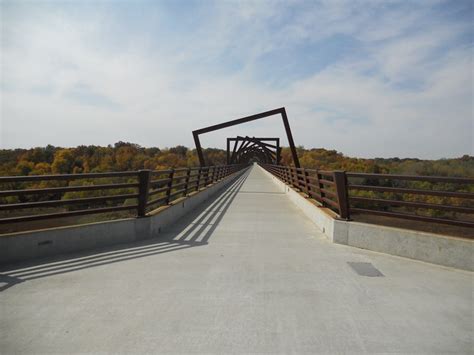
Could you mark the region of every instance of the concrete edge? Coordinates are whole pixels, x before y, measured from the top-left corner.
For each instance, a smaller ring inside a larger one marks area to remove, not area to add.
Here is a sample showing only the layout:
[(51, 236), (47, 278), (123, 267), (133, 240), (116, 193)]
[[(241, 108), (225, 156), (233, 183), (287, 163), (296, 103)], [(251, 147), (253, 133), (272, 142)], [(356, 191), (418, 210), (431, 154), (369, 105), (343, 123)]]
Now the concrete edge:
[(329, 209), (321, 207), (319, 203), (307, 197), (286, 184), (264, 169), (260, 167), (287, 196), (322, 232), (331, 242), (412, 259), (463, 270), (474, 271), (474, 240), (436, 234), (386, 226), (358, 222), (338, 220), (335, 213)]
[(152, 211), (142, 218), (129, 218), (69, 226), (64, 226), (46, 229), (5, 234), (0, 237), (0, 264), (5, 264), (74, 252), (94, 249), (100, 247), (132, 242), (157, 237), (162, 230), (196, 208), (201, 204), (233, 183), (249, 169), (243, 169), (225, 179), (195, 193), (191, 193), (188, 197), (175, 200), (170, 205), (161, 207)]

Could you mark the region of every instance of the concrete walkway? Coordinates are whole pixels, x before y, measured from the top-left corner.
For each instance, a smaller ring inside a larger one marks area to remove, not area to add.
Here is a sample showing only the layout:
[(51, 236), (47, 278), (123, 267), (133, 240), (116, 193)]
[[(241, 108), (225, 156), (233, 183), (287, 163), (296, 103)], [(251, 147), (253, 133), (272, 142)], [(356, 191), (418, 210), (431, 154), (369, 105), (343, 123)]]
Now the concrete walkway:
[(319, 231), (287, 198), (256, 165), (223, 194), (166, 232), (158, 239), (139, 244), (127, 245), (38, 262), (7, 267), (0, 271), (3, 290), (0, 294), (0, 353), (244, 353), (473, 353), (473, 279), (470, 273), (329, 243)]

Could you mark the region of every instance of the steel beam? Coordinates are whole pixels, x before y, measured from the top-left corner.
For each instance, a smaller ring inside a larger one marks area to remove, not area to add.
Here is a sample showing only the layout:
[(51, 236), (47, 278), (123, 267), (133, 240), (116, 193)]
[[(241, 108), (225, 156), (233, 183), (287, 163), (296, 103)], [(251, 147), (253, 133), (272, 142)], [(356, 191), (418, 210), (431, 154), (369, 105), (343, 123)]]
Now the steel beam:
[(272, 110), (241, 118), (199, 129), (192, 132), (194, 139), (198, 156), (201, 166), (205, 166), (205, 161), (199, 137), (202, 134), (208, 133), (214, 131), (245, 123), (279, 114), (281, 115), (287, 137), (290, 147), (294, 164), (297, 168), (301, 167), (299, 161), (291, 130), (285, 108), (282, 107), (277, 109)]

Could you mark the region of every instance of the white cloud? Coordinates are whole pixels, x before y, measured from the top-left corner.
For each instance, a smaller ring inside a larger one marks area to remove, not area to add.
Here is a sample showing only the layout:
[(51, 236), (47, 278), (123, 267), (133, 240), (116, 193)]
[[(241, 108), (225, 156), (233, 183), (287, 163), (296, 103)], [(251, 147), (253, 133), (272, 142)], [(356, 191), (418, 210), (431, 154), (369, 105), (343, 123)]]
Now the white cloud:
[[(187, 31), (178, 38), (167, 38), (159, 32), (134, 32), (132, 27), (122, 46), (110, 45), (110, 38), (116, 37), (113, 14), (101, 13), (85, 17), (68, 10), (49, 11), (24, 7), (2, 24), (2, 101), (0, 127), (0, 147), (26, 147), (50, 144), (69, 146), (84, 144), (109, 144), (122, 139), (149, 146), (193, 145), (190, 130), (275, 107), (286, 106), (297, 143), (310, 147), (326, 147), (359, 156), (415, 156), (427, 158), (473, 154), (472, 108), (472, 47), (465, 44), (454, 45), (457, 37), (467, 32), (465, 24), (427, 20), (429, 9), (419, 6), (405, 16), (402, 9), (384, 10), (379, 2), (366, 3), (365, 9), (359, 4), (329, 1), (315, 6), (305, 2), (297, 11), (285, 2), (277, 6), (272, 2), (243, 2), (237, 7), (222, 3), (216, 5), (215, 17), (210, 18), (193, 31)], [(291, 51), (294, 45), (329, 37), (339, 33), (351, 36), (360, 42), (365, 54), (347, 57), (302, 79), (294, 80), (283, 87), (271, 87), (255, 78), (256, 61), (263, 54), (281, 48)], [(227, 131), (231, 134), (284, 135), (277, 119)], [(214, 134), (205, 138), (204, 143), (211, 146), (223, 146), (225, 135)], [(225, 70), (228, 64), (220, 61), (243, 63), (234, 70)]]

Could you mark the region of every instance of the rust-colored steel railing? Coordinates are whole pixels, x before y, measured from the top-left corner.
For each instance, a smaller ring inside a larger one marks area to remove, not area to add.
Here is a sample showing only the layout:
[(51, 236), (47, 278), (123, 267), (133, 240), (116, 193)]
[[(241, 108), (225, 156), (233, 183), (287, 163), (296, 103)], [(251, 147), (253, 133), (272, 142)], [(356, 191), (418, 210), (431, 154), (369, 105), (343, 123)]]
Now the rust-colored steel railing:
[(331, 209), (338, 214), (341, 218), (348, 219), (349, 217), (347, 198), (347, 194), (342, 191), (338, 191), (335, 180), (339, 180), (339, 172), (317, 170), (277, 165), (262, 164), (261, 166), (287, 184), (299, 190), (311, 198), (319, 202), (323, 206)]
[[(349, 172), (345, 174), (349, 182), (347, 188), (349, 192), (350, 213), (362, 213), (429, 222), (448, 224), (466, 227), (474, 227), (474, 220), (472, 216), (474, 212), (474, 192), (474, 178), (466, 178), (385, 174), (354, 173)], [(434, 216), (426, 216), (426, 211), (434, 211)], [(370, 196), (362, 196), (360, 192), (368, 192)], [(406, 213), (406, 209), (415, 211), (415, 213)], [(394, 208), (402, 208), (402, 211), (394, 211)]]
[[(148, 211), (171, 203), (176, 200), (224, 179), (246, 167), (246, 165), (225, 165), (219, 166), (175, 169), (154, 171), (150, 170), (104, 173), (26, 176), (14, 176), (0, 177), (0, 224), (18, 223), (48, 219), (135, 210), (137, 218), (146, 216)], [(45, 213), (51, 208), (58, 207), (64, 210)], [(87, 195), (77, 197), (78, 193)]]
[[(332, 209), (341, 219), (349, 219), (354, 214), (367, 214), (454, 225), (464, 227), (474, 227), (474, 192), (474, 179), (449, 177), (384, 174), (357, 173), (341, 171), (326, 171), (285, 166), (262, 164), (264, 168), (284, 182), (319, 202), (323, 206)], [(411, 186), (409, 182), (420, 182), (423, 187)], [(433, 197), (437, 198), (435, 202), (429, 199)], [(428, 211), (436, 216), (428, 215)]]

